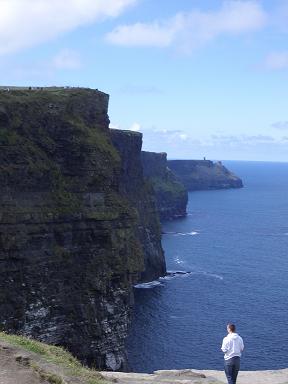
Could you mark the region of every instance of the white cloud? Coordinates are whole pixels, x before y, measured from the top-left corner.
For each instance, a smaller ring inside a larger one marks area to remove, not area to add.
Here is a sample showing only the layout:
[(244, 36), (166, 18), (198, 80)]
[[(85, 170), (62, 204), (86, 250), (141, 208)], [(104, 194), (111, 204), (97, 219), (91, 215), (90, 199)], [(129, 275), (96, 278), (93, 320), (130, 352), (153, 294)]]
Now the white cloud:
[(280, 121), (276, 122), (271, 125), (272, 127), (277, 129), (280, 130), (288, 130), (288, 121)]
[(139, 123), (135, 122), (135, 124), (134, 122), (130, 128), (128, 129), (132, 131), (139, 132), (141, 129), (141, 125)]
[(188, 139), (188, 135), (186, 134), (180, 134), (179, 136), (181, 140), (186, 141)]
[(198, 135), (189, 135), (185, 141), (182, 141), (180, 135), (185, 134), (184, 132), (178, 134), (174, 131), (160, 131), (151, 129), (143, 132), (143, 149), (148, 151), (163, 152), (167, 152), (169, 159), (201, 159), (205, 156), (208, 159), (230, 159), (253, 160), (268, 160), (287, 161), (288, 141), (288, 136), (278, 137), (258, 134), (252, 135), (239, 134), (241, 135), (216, 135), (199, 137)]
[(131, 131), (138, 132), (142, 130), (142, 127), (140, 123), (136, 122), (135, 122), (128, 128), (124, 128), (119, 125), (121, 124), (110, 123), (109, 128), (113, 129), (117, 129), (121, 130), (122, 129), (126, 130), (127, 129)]
[(109, 128), (112, 129), (121, 129), (120, 125), (117, 123), (110, 123)]
[(52, 68), (59, 69), (71, 69), (71, 70), (80, 68), (81, 66), (81, 61), (80, 57), (78, 53), (74, 51), (66, 49), (65, 49), (61, 51), (52, 59)]
[(210, 139), (205, 144), (209, 143), (211, 145), (215, 145), (242, 146), (240, 145), (247, 146), (252, 146), (262, 144), (270, 144), (277, 141), (273, 136), (263, 135), (260, 134), (256, 135), (248, 135), (242, 134), (244, 135), (212, 135)]
[(171, 24), (170, 22), (161, 24), (155, 22), (150, 24), (138, 23), (131, 25), (124, 25), (118, 27), (108, 34), (106, 36), (107, 41), (114, 44), (118, 45), (137, 46), (155, 46), (164, 47), (168, 46), (172, 43), (175, 34), (173, 22)]
[(149, 128), (140, 130), (143, 132), (144, 144), (153, 142), (153, 149), (154, 145), (155, 145), (162, 149), (157, 151), (165, 151), (165, 147), (170, 148), (170, 146), (175, 147), (183, 145), (182, 144), (191, 143), (195, 144), (196, 141), (192, 139), (188, 133), (182, 130), (172, 130), (152, 128)]
[(280, 70), (287, 69), (288, 67), (288, 51), (283, 51), (281, 52), (273, 52), (269, 54), (266, 58), (265, 63), (267, 68), (273, 70)]
[(113, 44), (127, 46), (145, 46), (166, 47), (174, 45), (188, 51), (196, 47), (212, 40), (221, 35), (237, 35), (260, 29), (265, 26), (267, 18), (268, 17), (258, 1), (230, 1), (222, 2), (222, 7), (218, 10), (209, 12), (193, 11), (186, 13), (179, 13), (170, 19), (153, 21), (152, 23), (138, 23), (130, 25), (123, 25), (118, 27), (106, 35), (106, 40)]
[(0, 55), (14, 52), (53, 39), (59, 35), (84, 25), (102, 20), (108, 17), (116, 17), (127, 7), (134, 3), (138, 0), (0, 0)]

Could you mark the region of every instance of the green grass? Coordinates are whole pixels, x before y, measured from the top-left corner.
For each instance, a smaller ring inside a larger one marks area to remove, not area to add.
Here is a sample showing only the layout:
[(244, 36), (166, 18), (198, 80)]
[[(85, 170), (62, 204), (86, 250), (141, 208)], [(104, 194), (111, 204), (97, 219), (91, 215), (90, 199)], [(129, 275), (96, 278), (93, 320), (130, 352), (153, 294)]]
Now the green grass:
[(150, 180), (152, 184), (155, 191), (158, 192), (167, 193), (171, 195), (176, 197), (180, 194), (181, 198), (182, 197), (181, 195), (185, 194), (186, 191), (184, 186), (180, 183), (168, 179), (168, 180), (163, 179), (159, 177), (152, 177), (148, 180)]
[[(12, 345), (23, 348), (25, 350), (36, 354), (46, 361), (46, 362), (54, 364), (62, 368), (69, 375), (77, 377), (83, 380), (83, 383), (88, 384), (105, 384), (105, 381), (97, 371), (85, 367), (75, 358), (68, 352), (62, 348), (46, 344), (23, 336), (15, 335), (11, 335), (0, 331), (0, 341), (4, 341)], [(65, 382), (58, 375), (41, 370), (37, 364), (33, 362), (30, 366), (41, 375), (44, 375), (47, 380), (52, 384), (61, 384)]]

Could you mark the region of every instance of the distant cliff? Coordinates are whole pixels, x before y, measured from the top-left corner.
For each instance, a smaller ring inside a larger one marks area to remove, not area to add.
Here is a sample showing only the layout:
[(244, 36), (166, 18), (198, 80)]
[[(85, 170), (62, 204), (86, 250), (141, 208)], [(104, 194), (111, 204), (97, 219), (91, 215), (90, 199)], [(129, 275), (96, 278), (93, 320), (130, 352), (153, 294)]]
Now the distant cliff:
[(138, 213), (139, 224), (136, 231), (138, 237), (143, 247), (145, 269), (141, 275), (141, 281), (151, 281), (156, 279), (160, 276), (165, 275), (166, 271), (164, 255), (161, 244), (161, 227), (158, 216), (154, 198), (154, 192), (149, 181), (144, 178), (143, 169), (141, 160), (142, 134), (137, 132), (121, 130), (111, 129), (112, 142), (117, 149), (121, 157), (122, 161), (120, 187), (121, 192), (128, 197), (130, 203), (137, 209)]
[(171, 219), (186, 215), (186, 210), (188, 199), (188, 194), (187, 190), (168, 167), (167, 162), (167, 153), (158, 153), (142, 151), (142, 160), (144, 175), (152, 184), (156, 199), (156, 203), (160, 217), (163, 220)]
[(8, 91), (0, 90), (0, 264), (0, 325), (5, 331), (23, 334), (46, 342), (64, 346), (84, 362), (99, 368), (118, 369), (125, 367), (126, 361), (124, 343), (130, 319), (130, 311), (133, 300), (133, 284), (141, 280), (154, 279), (165, 273), (165, 264), (160, 239), (160, 228), (151, 191), (144, 181), (141, 163), (141, 135), (110, 132), (107, 112), (109, 96), (101, 92), (88, 89), (74, 89), (50, 88), (34, 90), (14, 89)]
[(220, 162), (214, 162), (207, 160), (169, 160), (168, 163), (169, 168), (173, 171), (178, 178), (185, 186), (189, 191), (200, 190), (226, 189), (231, 188), (239, 188), (243, 187), (242, 180), (230, 171)]

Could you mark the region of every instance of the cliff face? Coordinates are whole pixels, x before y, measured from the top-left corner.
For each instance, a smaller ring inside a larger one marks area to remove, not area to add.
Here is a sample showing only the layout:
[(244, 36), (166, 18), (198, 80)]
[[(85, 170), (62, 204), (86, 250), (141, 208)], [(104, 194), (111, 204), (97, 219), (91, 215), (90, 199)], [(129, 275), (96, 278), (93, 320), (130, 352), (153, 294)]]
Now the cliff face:
[(186, 215), (186, 210), (188, 199), (188, 194), (186, 189), (183, 184), (179, 181), (173, 173), (168, 167), (167, 162), (167, 153), (157, 153), (142, 151), (142, 160), (144, 175), (152, 184), (156, 199), (156, 203), (160, 217), (163, 220), (171, 219)]
[(141, 281), (151, 281), (156, 279), (160, 276), (164, 276), (166, 272), (164, 253), (161, 244), (161, 228), (154, 199), (154, 192), (149, 181), (144, 179), (141, 157), (142, 139), (142, 134), (137, 132), (111, 129), (112, 142), (117, 149), (122, 160), (120, 190), (125, 195), (136, 209), (138, 213), (139, 224), (136, 230), (136, 236), (143, 245), (145, 270), (141, 275)]
[(173, 171), (178, 178), (185, 186), (189, 191), (198, 190), (224, 189), (233, 188), (240, 188), (244, 186), (241, 179), (231, 172), (220, 162), (214, 162), (207, 160), (169, 160), (168, 163), (169, 168)]
[[(133, 158), (125, 159), (125, 153), (120, 154), (112, 144), (107, 112), (109, 95), (88, 89), (56, 89), (34, 91), (16, 90), (8, 92), (0, 91), (0, 197), (1, 201), (0, 224), (0, 323), (3, 330), (32, 336), (42, 341), (64, 346), (84, 362), (101, 368), (117, 370), (125, 367), (126, 359), (124, 347), (133, 296), (132, 286), (145, 272), (145, 258), (149, 244), (142, 244), (143, 239), (139, 234), (142, 230), (143, 220), (134, 200), (130, 201), (131, 194), (124, 184), (130, 179), (123, 171), (133, 165)], [(163, 261), (159, 232), (145, 227), (146, 235), (153, 237), (153, 251), (150, 256), (157, 255)], [(139, 139), (136, 149), (134, 140), (126, 142), (129, 153), (140, 157)], [(152, 277), (157, 277), (166, 269), (164, 265)], [(151, 208), (149, 222), (157, 218)]]

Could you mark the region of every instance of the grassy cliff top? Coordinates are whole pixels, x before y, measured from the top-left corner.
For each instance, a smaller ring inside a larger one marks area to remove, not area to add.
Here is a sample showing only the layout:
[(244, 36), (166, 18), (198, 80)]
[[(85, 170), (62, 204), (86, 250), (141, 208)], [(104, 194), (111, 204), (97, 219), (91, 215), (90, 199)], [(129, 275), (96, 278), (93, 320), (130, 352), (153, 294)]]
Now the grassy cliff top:
[(35, 88), (27, 87), (0, 87), (0, 103), (6, 104), (10, 102), (32, 102), (36, 101), (38, 103), (42, 101), (47, 102), (66, 102), (66, 99), (70, 99), (72, 97), (96, 97), (97, 99), (104, 100), (108, 105), (109, 95), (97, 89), (84, 88), (68, 87), (33, 87)]
[(0, 92), (3, 93), (11, 93), (20, 92), (24, 93), (26, 92), (30, 94), (34, 92), (43, 92), (58, 93), (62, 93), (82, 91), (98, 92), (103, 94), (107, 94), (106, 93), (97, 89), (90, 88), (84, 87), (79, 87), (59, 86), (37, 87), (12, 86), (0, 86)]
[(75, 358), (69, 353), (62, 348), (47, 344), (21, 336), (15, 335), (9, 335), (0, 331), (0, 378), (1, 384), (9, 384), (13, 382), (19, 384), (43, 384), (47, 383), (54, 384), (107, 384), (108, 381), (103, 379), (99, 372), (85, 367)]

